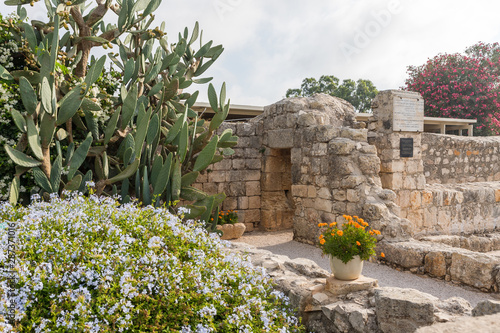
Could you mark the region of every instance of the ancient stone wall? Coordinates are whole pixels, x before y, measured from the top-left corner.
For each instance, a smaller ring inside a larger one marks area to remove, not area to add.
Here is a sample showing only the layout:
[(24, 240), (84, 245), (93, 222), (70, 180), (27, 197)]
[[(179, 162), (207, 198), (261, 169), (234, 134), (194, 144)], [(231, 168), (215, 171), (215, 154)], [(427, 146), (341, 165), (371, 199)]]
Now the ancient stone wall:
[(422, 133), (422, 157), (424, 168), (424, 173), (427, 184), (452, 184), (472, 182), (500, 181), (500, 165), (499, 161), (500, 151), (500, 137), (466, 137), (427, 133)]
[(234, 155), (216, 164), (199, 178), (195, 186), (209, 193), (225, 192), (227, 197), (223, 204), (223, 210), (238, 210), (239, 220), (247, 225), (247, 229), (276, 230), (293, 228), (297, 240), (316, 244), (319, 233), (318, 223), (335, 221), (342, 223), (344, 214), (357, 215), (372, 223), (373, 227), (381, 230), (387, 237), (404, 239), (408, 237), (409, 221), (398, 218), (399, 210), (394, 201), (397, 196), (390, 190), (384, 190), (379, 176), (380, 162), (376, 148), (367, 142), (367, 129), (355, 122), (354, 109), (350, 104), (340, 99), (321, 94), (310, 98), (296, 98), (283, 100), (267, 107), (262, 115), (246, 123), (225, 122), (219, 131), (229, 128), (240, 138)]
[[(416, 131), (395, 131), (394, 126), (396, 114), (394, 110), (397, 99), (418, 100), (422, 97), (417, 93), (390, 90), (381, 92), (374, 100), (372, 106), (374, 113), (373, 119), (368, 124), (368, 141), (376, 146), (381, 162), (380, 176), (384, 188), (393, 190), (396, 194), (395, 202), (399, 207), (399, 217), (411, 220), (411, 233), (413, 237), (432, 234), (467, 234), (491, 232), (500, 229), (500, 183), (495, 181), (500, 175), (496, 170), (500, 168), (493, 160), (498, 161), (500, 138), (475, 138), (433, 134)], [(405, 156), (402, 147), (404, 140), (412, 140), (411, 156)], [(476, 183), (463, 183), (462, 181), (476, 181)]]
[(219, 134), (228, 128), (232, 129), (233, 133), (239, 137), (238, 144), (234, 149), (235, 153), (229, 157), (225, 157), (223, 161), (213, 164), (205, 173), (201, 174), (193, 186), (210, 194), (212, 194), (224, 192), (227, 196), (222, 207), (223, 210), (237, 210), (238, 214), (239, 222), (245, 223), (247, 231), (252, 231), (254, 227), (260, 223), (261, 217), (261, 197), (262, 139), (262, 124), (258, 122), (237, 123), (231, 122), (224, 122), (219, 129)]

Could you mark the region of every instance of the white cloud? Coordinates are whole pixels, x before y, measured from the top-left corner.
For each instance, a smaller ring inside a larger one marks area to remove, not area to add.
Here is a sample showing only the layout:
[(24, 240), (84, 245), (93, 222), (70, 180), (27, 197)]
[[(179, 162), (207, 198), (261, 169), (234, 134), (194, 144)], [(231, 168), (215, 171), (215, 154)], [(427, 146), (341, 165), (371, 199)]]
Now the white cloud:
[[(443, 0), (439, 1), (375, 0), (317, 0), (313, 1), (297, 0), (187, 0), (174, 2), (164, 0), (156, 15), (158, 22), (165, 21), (170, 42), (176, 42), (178, 33), (186, 26), (191, 30), (195, 21), (199, 21), (204, 33), (204, 40), (224, 45), (225, 51), (206, 75), (215, 77), (214, 83), (218, 88), (225, 80), (228, 86), (228, 95), (233, 103), (263, 105), (272, 103), (284, 97), (287, 89), (299, 87), (303, 78), (325, 75), (334, 75), (342, 79), (371, 79), (379, 89), (394, 89), (404, 84), (407, 65), (422, 65), (428, 58), (444, 52), (461, 52), (467, 47), (479, 41), (494, 42), (498, 40), (497, 19), (500, 3), (484, 0), (474, 2)], [(347, 58), (341, 48), (342, 44), (354, 46), (356, 53)], [(360, 31), (370, 35), (365, 45), (360, 44)], [(202, 91), (200, 99), (206, 100), (206, 93)], [(399, 10), (389, 10), (399, 3)], [(0, 10), (5, 13), (5, 6), (1, 5)], [(390, 18), (383, 15), (390, 12)], [(16, 9), (10, 6), (9, 11)]]

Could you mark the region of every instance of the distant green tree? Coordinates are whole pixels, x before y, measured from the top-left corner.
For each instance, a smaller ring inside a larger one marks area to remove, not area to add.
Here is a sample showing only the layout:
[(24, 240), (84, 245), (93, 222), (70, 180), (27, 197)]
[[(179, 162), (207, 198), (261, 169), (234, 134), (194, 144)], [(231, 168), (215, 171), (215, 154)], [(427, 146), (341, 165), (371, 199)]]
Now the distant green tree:
[(322, 75), (319, 80), (312, 78), (307, 78), (303, 80), (300, 89), (288, 89), (286, 93), (286, 97), (310, 96), (317, 93), (322, 93), (341, 98), (349, 102), (353, 105), (357, 112), (371, 112), (371, 100), (377, 95), (378, 91), (372, 82), (368, 80), (359, 79), (357, 82), (350, 79), (344, 79), (340, 85), (339, 83), (339, 79), (332, 75)]

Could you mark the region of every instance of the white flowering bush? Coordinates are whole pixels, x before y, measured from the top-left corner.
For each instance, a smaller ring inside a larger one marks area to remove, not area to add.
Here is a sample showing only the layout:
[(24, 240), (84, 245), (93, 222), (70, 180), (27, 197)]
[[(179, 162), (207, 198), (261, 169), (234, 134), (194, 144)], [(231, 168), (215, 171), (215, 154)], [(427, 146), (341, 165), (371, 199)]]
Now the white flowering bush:
[[(94, 196), (84, 197), (79, 194), (68, 194), (64, 200), (53, 196), (50, 202), (43, 202), (34, 197), (30, 205), (13, 207), (5, 202), (0, 204), (0, 218), (9, 228), (0, 228), (1, 245), (0, 260), (0, 313), (8, 313), (9, 308), (15, 307), (15, 322), (0, 314), (0, 331), (11, 332), (289, 332), (301, 331), (297, 319), (292, 316), (285, 297), (274, 290), (264, 271), (252, 266), (249, 260), (222, 250), (225, 246), (216, 234), (208, 234), (203, 226), (191, 221), (183, 222), (164, 208), (138, 207), (134, 204), (118, 205), (115, 199)], [(8, 255), (6, 250), (15, 233), (15, 265), (11, 267), (13, 257)], [(14, 286), (9, 286), (9, 271), (12, 267), (16, 279)]]

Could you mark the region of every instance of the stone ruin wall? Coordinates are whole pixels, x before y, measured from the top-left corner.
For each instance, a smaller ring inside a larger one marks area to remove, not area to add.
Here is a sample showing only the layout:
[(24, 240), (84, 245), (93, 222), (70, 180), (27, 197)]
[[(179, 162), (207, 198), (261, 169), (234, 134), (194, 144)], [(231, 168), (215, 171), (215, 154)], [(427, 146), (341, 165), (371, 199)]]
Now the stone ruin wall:
[[(468, 234), (494, 232), (500, 228), (500, 182), (496, 181), (499, 176), (497, 163), (498, 157), (500, 138), (479, 138), (463, 137), (416, 132), (394, 132), (392, 128), (393, 124), (393, 100), (395, 96), (406, 98), (422, 98), (419, 94), (415, 93), (392, 90), (382, 92), (373, 100), (374, 117), (369, 123), (369, 142), (376, 146), (381, 160), (381, 172), (382, 186), (395, 192), (397, 196), (395, 203), (400, 207), (399, 217), (412, 221), (411, 235), (415, 237), (443, 234)], [(400, 157), (400, 138), (413, 138), (414, 146), (413, 157)]]
[[(418, 94), (392, 90), (381, 92), (374, 101), (374, 115), (368, 123), (356, 123), (352, 107), (344, 101), (325, 95), (317, 95), (311, 98), (286, 99), (267, 107), (262, 115), (244, 123), (224, 122), (220, 130), (231, 128), (239, 138), (234, 155), (214, 165), (201, 176), (195, 186), (209, 193), (225, 192), (227, 196), (222, 208), (226, 210), (238, 210), (239, 220), (246, 224), (248, 231), (256, 229), (269, 231), (294, 228), (296, 239), (314, 244), (318, 233), (317, 222), (343, 221), (342, 214), (358, 215), (375, 224), (391, 239), (443, 234), (468, 234), (494, 232), (500, 227), (500, 190), (498, 158), (500, 138), (474, 138), (414, 132), (393, 132), (392, 127), (392, 102), (395, 95), (410, 98), (422, 98)], [(400, 138), (413, 138), (414, 146), (413, 157), (400, 157)]]
[(466, 137), (447, 135), (428, 133), (422, 133), (422, 156), (424, 167), (424, 173), (427, 184), (452, 184), (472, 182), (483, 182), (500, 181), (500, 137)]
[(230, 122), (224, 122), (219, 129), (219, 134), (228, 128), (232, 129), (233, 133), (239, 137), (238, 144), (234, 149), (235, 153), (229, 157), (225, 157), (222, 161), (214, 164), (198, 177), (197, 181), (193, 186), (210, 194), (214, 194), (223, 192), (227, 195), (222, 207), (223, 211), (232, 210), (237, 210), (239, 222), (245, 223), (247, 231), (251, 231), (260, 224), (261, 218), (261, 205), (262, 151), (262, 124), (257, 122), (240, 123)]
[(409, 221), (398, 217), (399, 211), (394, 192), (382, 188), (379, 175), (380, 163), (376, 148), (367, 142), (368, 130), (355, 121), (354, 110), (348, 102), (326, 95), (317, 95), (311, 98), (298, 98), (283, 100), (267, 107), (262, 115), (245, 123), (224, 122), (220, 130), (231, 128), (239, 138), (234, 155), (216, 164), (199, 178), (194, 186), (209, 193), (226, 192), (227, 198), (223, 204), (223, 210), (238, 210), (239, 220), (247, 225), (247, 230), (277, 230), (294, 228), (295, 238), (306, 243), (316, 243), (319, 234), (318, 223), (337, 221), (342, 223), (344, 214), (361, 216), (392, 238), (408, 237)]

